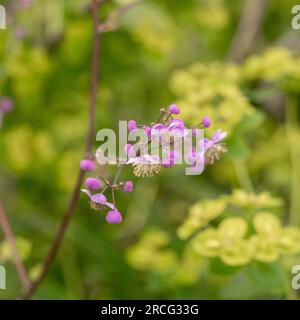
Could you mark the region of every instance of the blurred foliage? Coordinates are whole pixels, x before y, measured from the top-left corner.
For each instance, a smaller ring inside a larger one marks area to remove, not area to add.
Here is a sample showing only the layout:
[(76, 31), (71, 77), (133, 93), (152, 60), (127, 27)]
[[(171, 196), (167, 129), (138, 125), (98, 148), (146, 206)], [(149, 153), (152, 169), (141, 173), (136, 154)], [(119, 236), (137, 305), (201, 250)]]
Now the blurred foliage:
[[(297, 1), (271, 0), (253, 51), (239, 64), (228, 61), (226, 56), (243, 10), (243, 1), (207, 0), (148, 0), (122, 17), (120, 29), (103, 35), (102, 42), (99, 94), (97, 105), (97, 128), (117, 128), (117, 120), (134, 119), (147, 123), (153, 119), (160, 107), (176, 102), (181, 106), (183, 118), (192, 125), (203, 115), (212, 116), (214, 129), (222, 128), (229, 132), (227, 155), (200, 176), (185, 176), (181, 167), (165, 171), (150, 180), (138, 179), (133, 197), (119, 195), (120, 210), (127, 213), (122, 226), (107, 225), (102, 216), (89, 209), (83, 195), (55, 264), (35, 295), (36, 298), (83, 299), (179, 298), (208, 299), (293, 299), (297, 294), (291, 290), (291, 266), (299, 263), (300, 189), (299, 104), (300, 82), (300, 51), (289, 49), (295, 44), (281, 41), (291, 35), (299, 39), (299, 32), (291, 29), (291, 8)], [(32, 5), (21, 7), (19, 0), (2, 1), (8, 10), (9, 21), (7, 30), (0, 30), (0, 97), (12, 97), (15, 109), (5, 115), (0, 130), (0, 196), (17, 238), (17, 242), (31, 278), (37, 276), (67, 202), (78, 171), (78, 165), (82, 155), (86, 131), (92, 49), (92, 20), (88, 8), (90, 0), (32, 0)], [(7, 291), (0, 291), (0, 298), (15, 298), (21, 290), (8, 246), (0, 237), (0, 262), (7, 268)], [(100, 13), (102, 21), (116, 7), (132, 2), (128, 0), (105, 1)], [(128, 171), (123, 179), (133, 178)]]

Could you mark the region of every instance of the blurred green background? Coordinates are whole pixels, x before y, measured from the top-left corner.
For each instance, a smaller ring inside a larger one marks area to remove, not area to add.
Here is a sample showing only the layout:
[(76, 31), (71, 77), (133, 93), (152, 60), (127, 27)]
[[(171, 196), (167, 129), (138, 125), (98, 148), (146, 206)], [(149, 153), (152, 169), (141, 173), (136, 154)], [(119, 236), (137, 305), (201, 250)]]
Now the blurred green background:
[[(183, 167), (169, 169), (150, 179), (135, 179), (131, 170), (125, 170), (121, 180), (132, 179), (135, 183), (134, 194), (117, 194), (118, 208), (126, 217), (120, 226), (106, 224), (104, 215), (89, 208), (85, 195), (81, 195), (81, 200), (54, 265), (34, 296), (41, 299), (132, 299), (136, 298), (227, 299), (297, 299), (297, 292), (291, 288), (291, 267), (300, 263), (300, 197), (300, 155), (299, 104), (300, 82), (300, 30), (293, 30), (291, 8), (298, 2), (290, 0), (249, 1), (201, 0), (147, 0), (122, 17), (119, 30), (103, 34), (102, 40), (99, 94), (97, 104), (97, 128), (118, 128), (118, 120), (137, 119), (139, 123), (149, 123), (156, 119), (160, 108), (175, 102), (181, 107), (183, 120), (192, 125), (207, 114), (214, 120), (213, 129), (221, 128), (228, 131), (228, 153), (200, 176), (185, 176)], [(31, 278), (36, 277), (64, 211), (77, 175), (86, 135), (93, 34), (89, 0), (40, 0), (30, 1), (10, 0), (0, 2), (7, 8), (8, 25), (6, 30), (0, 30), (0, 98), (11, 97), (14, 109), (4, 114), (0, 134), (0, 198), (7, 213)], [(238, 234), (241, 226), (231, 218), (239, 216), (246, 221), (248, 230), (245, 237), (252, 240), (231, 239), (232, 233), (225, 233), (208, 240), (217, 241), (222, 250), (213, 253), (203, 250), (208, 222), (215, 229), (226, 220), (233, 234)], [(0, 290), (0, 298), (10, 299), (18, 296), (21, 289), (4, 237), (0, 231), (0, 263), (7, 268), (7, 290)], [(126, 0), (104, 1), (100, 13), (102, 22), (112, 10), (131, 2)], [(245, 257), (247, 242), (256, 243), (250, 258)], [(196, 232), (201, 236), (196, 244), (190, 237)], [(261, 219), (253, 219), (258, 213), (264, 213)]]

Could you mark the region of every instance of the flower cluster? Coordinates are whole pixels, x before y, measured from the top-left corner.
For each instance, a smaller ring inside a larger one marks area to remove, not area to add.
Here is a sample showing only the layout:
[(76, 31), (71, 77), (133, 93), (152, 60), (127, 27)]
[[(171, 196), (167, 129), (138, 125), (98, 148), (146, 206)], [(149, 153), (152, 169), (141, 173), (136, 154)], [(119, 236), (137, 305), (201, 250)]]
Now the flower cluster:
[(134, 120), (128, 121), (128, 128), (130, 132), (134, 131), (141, 127), (148, 137), (147, 141), (141, 146), (141, 150), (147, 150), (147, 148), (154, 140), (159, 143), (155, 145), (156, 151), (154, 156), (152, 147), (151, 154), (145, 153), (141, 154), (130, 144), (126, 144), (125, 151), (130, 160), (126, 164), (131, 164), (134, 168), (134, 174), (138, 177), (151, 177), (158, 173), (162, 167), (166, 168), (170, 168), (180, 163), (182, 154), (181, 143), (177, 145), (176, 142), (184, 142), (187, 150), (188, 150), (187, 161), (193, 168), (202, 167), (208, 164), (212, 164), (219, 159), (222, 154), (226, 152), (225, 146), (221, 141), (228, 135), (220, 130), (215, 131), (211, 139), (201, 138), (196, 142), (200, 148), (195, 148), (195, 145), (189, 144), (189, 137), (197, 136), (199, 130), (209, 128), (211, 125), (210, 117), (204, 116), (201, 121), (196, 127), (188, 128), (185, 124), (183, 120), (179, 118), (174, 118), (180, 114), (180, 109), (177, 105), (172, 104), (167, 111), (161, 108), (161, 115), (156, 123), (150, 125), (138, 126)]
[[(178, 229), (178, 234), (181, 239), (186, 239), (193, 236), (188, 242), (200, 256), (210, 258), (215, 257), (219, 257), (222, 262), (228, 265), (235, 266), (248, 264), (252, 260), (263, 262), (274, 262), (282, 255), (296, 254), (300, 252), (300, 229), (288, 226), (283, 228), (280, 222), (274, 213), (270, 212), (272, 208), (280, 207), (283, 203), (280, 199), (272, 197), (269, 193), (264, 192), (258, 195), (246, 193), (244, 190), (235, 190), (232, 195), (224, 196), (217, 199), (199, 202), (192, 206), (188, 217)], [(207, 226), (222, 214), (241, 211), (242, 216), (233, 216), (227, 217), (220, 222), (217, 227)], [(246, 211), (248, 215), (244, 215)]]
[(176, 102), (182, 106), (182, 118), (192, 124), (197, 123), (197, 113), (202, 112), (211, 118), (216, 126), (220, 126), (231, 135), (234, 131), (237, 125), (246, 117), (254, 117), (255, 110), (247, 97), (241, 88), (242, 79), (240, 67), (232, 64), (224, 64), (217, 62), (206, 63), (196, 62), (186, 68), (178, 70), (173, 74), (170, 83), (171, 89), (178, 98)]
[[(140, 142), (135, 144), (126, 144), (124, 148), (126, 157), (126, 161), (118, 164), (119, 168), (115, 178), (112, 182), (101, 176), (95, 176), (96, 166), (101, 162), (99, 157), (104, 153), (97, 150), (96, 154), (83, 159), (80, 164), (81, 170), (91, 173), (91, 176), (86, 179), (85, 183), (87, 188), (81, 190), (89, 197), (91, 207), (96, 210), (110, 209), (106, 217), (107, 223), (117, 224), (122, 222), (122, 216), (116, 207), (115, 200), (115, 191), (121, 189), (125, 192), (133, 192), (133, 181), (122, 182), (118, 182), (121, 171), (125, 166), (132, 166), (135, 177), (152, 177), (160, 172), (161, 168), (170, 168), (178, 164), (182, 163), (182, 147), (184, 143), (185, 158), (191, 169), (194, 174), (201, 173), (206, 165), (211, 165), (217, 160), (227, 151), (225, 145), (222, 141), (227, 135), (219, 129), (215, 131), (210, 139), (204, 137), (203, 131), (207, 128), (211, 127), (211, 119), (205, 115), (198, 125), (192, 128), (188, 128), (183, 120), (177, 117), (180, 113), (180, 108), (176, 105), (172, 103), (167, 110), (163, 108), (157, 121), (147, 125), (138, 125), (135, 120), (128, 121), (127, 125), (129, 134), (138, 132), (143, 135), (144, 139)], [(104, 193), (110, 189), (112, 197), (112, 202), (108, 202)]]

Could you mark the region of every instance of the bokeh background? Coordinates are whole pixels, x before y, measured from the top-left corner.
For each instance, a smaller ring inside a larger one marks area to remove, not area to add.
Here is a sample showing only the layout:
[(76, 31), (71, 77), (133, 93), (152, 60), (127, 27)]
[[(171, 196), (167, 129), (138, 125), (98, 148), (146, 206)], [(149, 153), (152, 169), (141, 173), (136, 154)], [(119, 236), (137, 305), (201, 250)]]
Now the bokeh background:
[[(299, 104), (300, 82), (300, 30), (293, 30), (291, 8), (298, 2), (290, 0), (232, 0), (147, 0), (122, 17), (120, 26), (116, 31), (103, 34), (102, 40), (99, 94), (97, 104), (97, 128), (117, 128), (118, 120), (137, 119), (139, 123), (149, 123), (156, 119), (160, 108), (175, 102), (181, 107), (183, 120), (193, 126), (205, 115), (213, 117), (213, 129), (222, 128), (228, 132), (227, 145), (229, 153), (199, 176), (185, 176), (183, 166), (169, 169), (150, 179), (135, 179), (130, 169), (124, 172), (122, 180), (131, 179), (135, 184), (134, 194), (117, 194), (118, 209), (125, 214), (124, 222), (118, 226), (106, 224), (104, 215), (89, 208), (85, 195), (81, 195), (80, 202), (55, 263), (34, 296), (41, 299), (130, 299), (138, 298), (225, 299), (297, 299), (297, 292), (291, 288), (291, 266), (300, 263), (300, 196), (300, 155)], [(90, 71), (92, 52), (92, 20), (88, 0), (10, 0), (0, 2), (7, 7), (8, 28), (0, 31), (0, 98), (14, 105), (10, 112), (3, 112), (0, 130), (0, 197), (10, 221), (26, 266), (32, 279), (37, 276), (64, 211), (76, 178), (85, 140), (90, 83)], [(18, 296), (21, 289), (8, 246), (0, 231), (0, 263), (7, 268), (7, 290), (0, 290), (0, 299), (12, 299)], [(100, 13), (102, 21), (115, 9), (130, 2), (126, 0), (105, 1)], [(204, 250), (209, 241), (217, 241), (218, 251)], [(233, 217), (241, 217), (249, 227), (246, 235), (242, 227)], [(250, 242), (256, 244), (249, 259)], [(209, 226), (214, 232), (211, 239), (206, 230)], [(225, 233), (217, 227), (227, 225)], [(198, 240), (193, 242), (194, 233)]]

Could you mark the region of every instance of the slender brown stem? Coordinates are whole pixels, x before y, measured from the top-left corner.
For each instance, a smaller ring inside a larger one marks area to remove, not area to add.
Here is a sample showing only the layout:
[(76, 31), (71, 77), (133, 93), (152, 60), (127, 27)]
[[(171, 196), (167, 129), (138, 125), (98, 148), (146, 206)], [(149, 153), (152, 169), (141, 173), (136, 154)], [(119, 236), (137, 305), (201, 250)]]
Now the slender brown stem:
[(10, 226), (8, 219), (6, 215), (3, 207), (1, 203), (0, 204), (0, 224), (7, 242), (10, 248), (11, 252), (13, 256), (14, 262), (22, 287), (24, 291), (29, 287), (30, 283), (30, 281), (27, 275), (25, 267), (23, 263), (17, 247), (15, 238)]
[(230, 45), (228, 56), (229, 60), (236, 62), (242, 61), (247, 55), (254, 45), (260, 30), (262, 24), (267, 10), (269, 0), (246, 0), (242, 14), (235, 34)]
[[(84, 176), (84, 172), (80, 170), (73, 190), (69, 205), (64, 215), (61, 223), (50, 248), (47, 256), (43, 264), (41, 273), (21, 298), (24, 299), (30, 299), (47, 274), (57, 254), (60, 247), (66, 231), (68, 227), (77, 205), (80, 193), (80, 189)], [(98, 11), (100, 6), (98, 0), (92, 0), (93, 7), (92, 11), (94, 23), (94, 43), (92, 67), (92, 75), (90, 99), (88, 127), (85, 149), (85, 155), (89, 154), (92, 150), (94, 132), (95, 128), (95, 121), (97, 97), (98, 88), (99, 66), (100, 42), (100, 37), (98, 32), (99, 24), (100, 24)]]
[(118, 8), (110, 13), (106, 21), (105, 21), (99, 25), (98, 32), (101, 33), (107, 32), (114, 31), (119, 27), (120, 23), (120, 18), (128, 12), (143, 2), (143, 0), (136, 0), (129, 4)]

